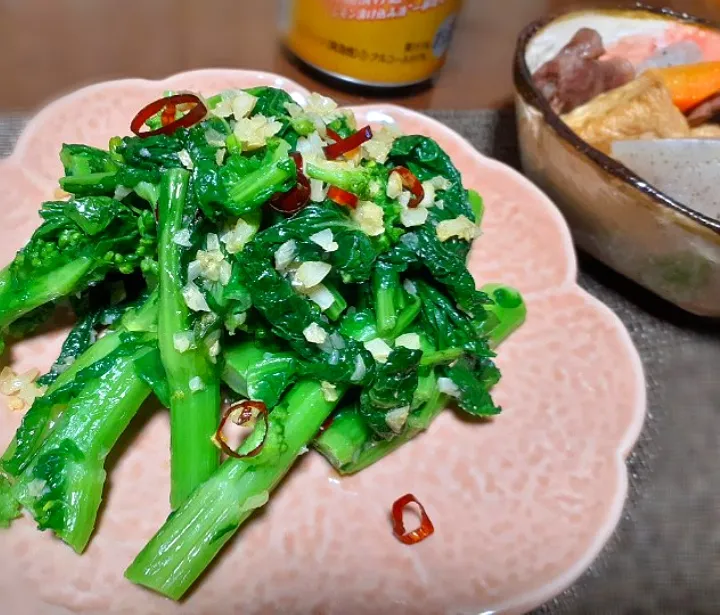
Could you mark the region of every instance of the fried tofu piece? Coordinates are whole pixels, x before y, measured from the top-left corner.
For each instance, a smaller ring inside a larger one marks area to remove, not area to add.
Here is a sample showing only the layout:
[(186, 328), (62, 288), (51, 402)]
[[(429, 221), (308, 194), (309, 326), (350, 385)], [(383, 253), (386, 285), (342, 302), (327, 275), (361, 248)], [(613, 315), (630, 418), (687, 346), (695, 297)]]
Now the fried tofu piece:
[(565, 123), (584, 140), (596, 148), (610, 154), (612, 141), (652, 138), (681, 138), (690, 136), (690, 128), (686, 118), (674, 105), (669, 92), (662, 80), (651, 72), (647, 72), (623, 86), (600, 95), (584, 105), (563, 116)]
[(712, 124), (708, 123), (695, 127), (691, 128), (690, 135), (693, 138), (699, 138), (720, 139), (720, 125), (716, 124)]

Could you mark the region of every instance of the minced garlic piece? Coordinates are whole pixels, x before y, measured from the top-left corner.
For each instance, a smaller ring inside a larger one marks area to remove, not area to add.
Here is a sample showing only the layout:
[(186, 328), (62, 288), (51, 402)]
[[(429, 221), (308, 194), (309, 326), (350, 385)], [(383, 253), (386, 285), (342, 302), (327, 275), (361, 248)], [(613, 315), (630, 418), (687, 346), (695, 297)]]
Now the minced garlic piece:
[(181, 229), (174, 234), (172, 241), (176, 244), (183, 247), (191, 247), (190, 235), (190, 231), (187, 229)]
[(205, 389), (205, 384), (201, 378), (196, 376), (189, 380), (188, 386), (191, 392), (197, 392)]
[(435, 190), (447, 190), (451, 188), (452, 184), (449, 180), (441, 176), (436, 176), (428, 180)]
[(393, 126), (387, 125), (383, 125), (378, 129), (373, 131), (373, 138), (362, 144), (362, 151), (363, 157), (371, 159), (381, 164), (386, 162), (394, 141), (400, 134), (398, 130)]
[(248, 117), (257, 103), (257, 97), (253, 96), (246, 92), (241, 90), (237, 94), (231, 101), (231, 106), (233, 114), (236, 120), (239, 120)]
[(419, 350), (421, 347), (420, 338), (417, 333), (407, 333), (397, 337), (395, 341), (395, 346), (401, 346), (406, 348), (411, 349)]
[(336, 385), (326, 381), (321, 381), (321, 387), (324, 399), (329, 402), (337, 401), (339, 397)]
[(477, 231), (477, 226), (469, 219), (465, 215), (461, 215), (456, 218), (449, 220), (443, 220), (437, 226), (436, 230), (438, 238), (443, 242), (453, 237), (457, 237), (469, 242), (475, 238)]
[(307, 101), (303, 108), (306, 113), (316, 115), (322, 119), (327, 124), (343, 115), (343, 111), (338, 109), (337, 103), (332, 99), (313, 91), (309, 96)]
[(428, 210), (424, 207), (419, 206), (415, 208), (404, 208), (401, 210), (400, 217), (401, 224), (406, 227), (413, 227), (422, 225), (426, 222), (428, 215)]
[(325, 229), (309, 236), (309, 239), (321, 247), (327, 252), (333, 252), (339, 249), (338, 243), (334, 241), (334, 236), (331, 229)]
[(410, 405), (393, 409), (385, 414), (385, 420), (386, 423), (394, 433), (399, 434), (405, 425), (410, 411)]
[(190, 348), (194, 343), (194, 335), (191, 331), (175, 332), (173, 338), (173, 343), (174, 349), (180, 353), (183, 353), (190, 349)]
[(277, 249), (274, 254), (275, 268), (278, 272), (282, 273), (286, 272), (296, 257), (297, 243), (293, 240), (288, 240)]
[(352, 218), (362, 231), (369, 236), (377, 236), (383, 234), (385, 230), (383, 219), (384, 217), (384, 210), (378, 205), (369, 201), (360, 201), (357, 207), (351, 213)]
[(240, 216), (232, 228), (223, 234), (220, 239), (225, 245), (226, 249), (229, 254), (234, 254), (240, 252), (254, 236), (256, 231), (255, 227), (249, 224)]
[(321, 327), (317, 323), (313, 322), (303, 330), (303, 334), (307, 341), (317, 344), (322, 344), (327, 340), (328, 336), (327, 332)]
[(455, 398), (459, 398), (461, 394), (460, 390), (456, 384), (449, 378), (443, 377), (439, 377), (437, 383), (439, 391), (450, 396)]
[(386, 190), (386, 194), (389, 198), (393, 199), (397, 199), (402, 194), (403, 188), (402, 179), (399, 173), (394, 171), (390, 173), (388, 178), (388, 182)]
[(242, 145), (244, 150), (252, 150), (257, 149), (266, 145), (268, 139), (278, 133), (282, 128), (282, 124), (273, 118), (269, 118), (262, 115), (256, 115), (251, 118), (245, 118), (238, 120), (235, 126), (234, 131), (235, 136)]
[(212, 312), (204, 296), (197, 286), (194, 283), (190, 282), (182, 289), (182, 294), (185, 302), (189, 309), (193, 311), (197, 311)]
[(6, 366), (0, 373), (0, 393), (8, 397), (7, 404), (10, 409), (14, 411), (23, 411), (29, 409), (37, 398), (42, 396), (46, 392), (46, 387), (37, 385), (35, 381), (40, 375), (39, 370), (33, 368), (21, 374), (17, 374), (14, 370)]
[(189, 153), (185, 148), (176, 153), (181, 163), (186, 169), (191, 170), (194, 168), (194, 164), (191, 158)]
[(331, 307), (334, 303), (335, 299), (333, 295), (324, 284), (321, 283), (305, 291), (305, 293), (309, 299), (319, 306), (321, 311), (325, 311)]
[(293, 281), (293, 285), (305, 289), (309, 289), (317, 285), (328, 275), (332, 268), (331, 265), (322, 261), (308, 261), (302, 263), (295, 272)]
[(310, 200), (314, 202), (323, 202), (327, 195), (328, 190), (328, 186), (324, 184), (321, 180), (314, 179), (310, 179)]
[(381, 338), (375, 338), (369, 341), (364, 342), (364, 346), (372, 355), (375, 360), (381, 363), (385, 363), (393, 349)]

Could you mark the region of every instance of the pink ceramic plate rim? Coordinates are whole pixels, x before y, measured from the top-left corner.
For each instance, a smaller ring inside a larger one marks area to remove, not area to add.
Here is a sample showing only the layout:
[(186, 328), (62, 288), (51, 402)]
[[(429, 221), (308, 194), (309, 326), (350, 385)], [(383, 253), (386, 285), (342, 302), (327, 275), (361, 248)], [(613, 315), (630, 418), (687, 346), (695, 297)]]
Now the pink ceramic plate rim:
[[(529, 301), (557, 295), (573, 296), (582, 303), (582, 309), (592, 312), (619, 340), (622, 358), (627, 361), (632, 372), (630, 384), (635, 396), (623, 421), (624, 428), (620, 437), (615, 434), (615, 490), (612, 498), (605, 502), (605, 522), (593, 528), (594, 538), (587, 548), (552, 579), (532, 590), (494, 604), (482, 612), (519, 612), (535, 607), (553, 597), (567, 587), (590, 565), (614, 530), (622, 512), (628, 485), (625, 459), (641, 430), (646, 410), (645, 386), (640, 358), (626, 330), (614, 313), (579, 287), (576, 282), (576, 262), (569, 231), (560, 213), (546, 196), (518, 172), (477, 152), (470, 143), (442, 124), (422, 114), (395, 105), (377, 104), (353, 107), (361, 121), (381, 122), (388, 121), (423, 127), (437, 138), (442, 137), (444, 146), (453, 146), (451, 156), (464, 158), (463, 165), (476, 165), (479, 174), (487, 170), (521, 189), (543, 213), (560, 243), (564, 274), (551, 285), (524, 293)], [(224, 69), (208, 69), (177, 74), (162, 81), (131, 79), (106, 82), (86, 87), (57, 100), (40, 111), (28, 124), (20, 137), (12, 155), (0, 162), (0, 180), (4, 173), (17, 172), (25, 175), (37, 190), (43, 191), (44, 198), (51, 198), (49, 191), (56, 186), (52, 169), (46, 167), (35, 149), (38, 132), (65, 109), (70, 102), (83, 100), (95, 93), (110, 90), (135, 93), (167, 87), (177, 87), (178, 83), (234, 82), (275, 85), (284, 88), (300, 100), (309, 93), (296, 83), (279, 76), (261, 72)], [(57, 151), (43, 153), (56, 159)], [(39, 159), (38, 167), (32, 168), (35, 156)]]

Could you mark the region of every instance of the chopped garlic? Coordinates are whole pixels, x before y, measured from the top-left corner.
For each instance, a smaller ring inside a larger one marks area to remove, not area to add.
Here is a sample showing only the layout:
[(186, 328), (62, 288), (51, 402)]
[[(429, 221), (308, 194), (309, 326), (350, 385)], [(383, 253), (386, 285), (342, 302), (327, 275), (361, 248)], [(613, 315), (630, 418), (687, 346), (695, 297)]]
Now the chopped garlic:
[(324, 284), (321, 283), (307, 290), (307, 294), (308, 298), (320, 307), (321, 311), (325, 311), (331, 307), (334, 303), (335, 299), (333, 295)]
[(339, 247), (338, 243), (334, 241), (333, 233), (331, 229), (325, 229), (310, 236), (309, 239), (321, 247), (327, 252), (335, 252)]
[(191, 170), (194, 168), (194, 164), (190, 156), (190, 155), (186, 149), (181, 149), (177, 154), (178, 157), (181, 163), (186, 169)]
[(435, 190), (447, 190), (451, 188), (452, 184), (449, 180), (441, 176), (435, 176), (429, 180)]
[(291, 264), (294, 260), (296, 255), (297, 246), (295, 240), (288, 240), (279, 247), (274, 253), (275, 269), (282, 273), (286, 272)]
[(413, 296), (417, 296), (417, 289), (414, 283), (410, 280), (406, 280), (402, 283), (404, 288), (409, 294)]
[(266, 490), (254, 495), (250, 496), (244, 500), (240, 507), (240, 512), (242, 513), (251, 511), (260, 508), (266, 504), (269, 500), (269, 492)]
[(419, 350), (421, 347), (420, 336), (416, 333), (407, 333), (397, 337), (395, 341), (395, 346), (401, 346), (410, 349)]
[(328, 336), (326, 331), (321, 327), (317, 323), (313, 322), (303, 330), (303, 334), (307, 341), (317, 344), (321, 344), (327, 340)]
[(322, 381), (321, 384), (322, 393), (325, 400), (329, 402), (333, 402), (338, 400), (339, 396), (336, 385), (326, 381)]
[(34, 479), (27, 484), (27, 495), (33, 498), (37, 498), (41, 497), (47, 486), (47, 481), (40, 479)]
[(325, 160), (326, 158), (323, 148), (325, 144), (318, 133), (314, 132), (305, 137), (300, 137), (297, 142), (296, 149), (302, 156), (305, 161), (310, 161)]
[(183, 247), (191, 247), (192, 245), (190, 239), (191, 235), (189, 229), (181, 229), (174, 234), (172, 241), (176, 244)]
[(198, 278), (202, 275), (202, 270), (200, 262), (197, 260), (192, 260), (188, 265), (188, 282), (192, 282)]
[(190, 348), (195, 342), (194, 335), (191, 331), (175, 332), (173, 338), (173, 343), (174, 349), (180, 353), (183, 353), (190, 349)]
[(237, 95), (240, 90), (227, 90), (221, 93), (221, 99), (210, 112), (211, 115), (222, 118), (228, 117), (233, 114), (232, 107), (232, 100)]
[(235, 254), (241, 251), (254, 236), (257, 228), (249, 224), (240, 216), (232, 228), (223, 234), (220, 239), (225, 245), (226, 249), (229, 254)]
[(421, 183), (424, 193), (423, 199), (422, 199), (419, 204), (420, 207), (432, 207), (434, 203), (435, 199), (435, 189), (434, 184), (430, 181), (426, 181)]
[(381, 338), (375, 338), (369, 341), (364, 342), (364, 346), (372, 355), (375, 360), (381, 363), (385, 363), (393, 349)]
[(394, 171), (390, 173), (386, 190), (386, 194), (389, 198), (393, 199), (397, 199), (401, 194), (403, 190), (402, 178), (399, 173)]
[(295, 272), (293, 281), (293, 285), (305, 289), (309, 289), (317, 285), (328, 275), (332, 268), (331, 265), (322, 261), (308, 261), (302, 263)]
[(208, 349), (208, 354), (212, 363), (216, 363), (217, 358), (220, 354), (221, 350), (220, 340), (216, 340)]
[(370, 196), (374, 198), (380, 194), (382, 190), (382, 186), (380, 182), (376, 180), (370, 180), (368, 187), (368, 192)]
[(367, 367), (364, 362), (362, 356), (358, 354), (355, 359), (355, 368), (353, 373), (350, 378), (352, 382), (359, 382), (366, 376), (367, 372)]
[(320, 180), (314, 179), (310, 179), (310, 200), (314, 202), (321, 202), (325, 200), (328, 191), (328, 187)]
[(5, 366), (0, 373), (0, 393), (9, 397), (7, 403), (10, 410), (19, 411), (27, 410), (34, 402), (37, 397), (41, 397), (46, 392), (46, 387), (37, 385), (35, 381), (40, 375), (39, 369), (31, 369), (22, 374), (18, 374), (9, 367)]
[(238, 314), (231, 314), (226, 317), (224, 324), (230, 335), (234, 335), (239, 327), (240, 327), (246, 322), (247, 318), (247, 312), (243, 312)]
[(190, 282), (182, 289), (182, 294), (185, 302), (189, 309), (193, 311), (197, 311), (212, 312), (204, 296), (197, 286), (194, 283)]
[(443, 199), (439, 199), (435, 201), (435, 207), (441, 210), (445, 209), (444, 208), (444, 201)]
[(387, 125), (383, 125), (378, 129), (373, 131), (373, 138), (361, 145), (363, 157), (372, 159), (381, 164), (386, 162), (394, 141), (400, 134), (398, 130), (393, 126)]
[(360, 201), (356, 209), (351, 212), (352, 219), (367, 236), (377, 236), (385, 233), (385, 228), (383, 220), (384, 216), (384, 210), (378, 205), (369, 201)]
[(209, 251), (216, 251), (220, 249), (220, 245), (219, 240), (217, 234), (213, 233), (209, 233), (206, 237), (206, 249)]
[(190, 391), (197, 392), (205, 389), (205, 384), (201, 378), (196, 376), (191, 378), (188, 384)]
[(205, 132), (206, 140), (209, 145), (216, 147), (224, 147), (226, 142), (225, 140), (225, 136), (217, 130), (213, 128), (208, 128)]
[(457, 385), (449, 378), (444, 377), (440, 377), (437, 382), (438, 388), (440, 392), (456, 398), (460, 398), (461, 392)]
[(461, 215), (456, 218), (449, 220), (442, 220), (437, 226), (436, 232), (439, 239), (443, 242), (453, 237), (457, 237), (466, 241), (471, 241), (475, 238), (477, 231), (477, 226), (469, 219), (465, 215)]
[(426, 222), (428, 215), (428, 211), (425, 207), (419, 206), (415, 208), (405, 208), (401, 210), (400, 219), (403, 226), (410, 227), (420, 226)]
[(403, 190), (397, 198), (398, 201), (403, 208), (407, 208), (412, 197), (411, 191)]
[(410, 409), (409, 404), (392, 410), (386, 413), (385, 418), (386, 423), (394, 433), (398, 434), (401, 432), (407, 421)]
[(333, 99), (324, 96), (316, 92), (310, 94), (304, 107), (304, 111), (309, 114), (313, 114), (321, 118), (325, 123), (329, 123), (343, 114), (343, 111), (339, 110), (337, 104)]
[(217, 150), (215, 154), (215, 161), (218, 166), (222, 166), (224, 161), (226, 151), (227, 150), (223, 147)]
[(265, 146), (268, 139), (278, 133), (282, 128), (282, 124), (273, 118), (268, 118), (262, 115), (256, 115), (251, 118), (245, 118), (238, 120), (235, 126), (234, 131), (235, 136), (242, 145), (244, 150), (253, 150)]
[[(208, 251), (198, 250), (196, 257), (200, 267), (201, 276), (210, 281), (219, 282), (223, 285), (227, 285), (231, 277), (232, 269), (230, 263), (225, 258), (223, 253), (218, 249), (213, 249)], [(214, 240), (212, 245), (208, 235), (208, 247), (215, 247), (215, 242), (217, 242), (217, 236), (213, 234)]]
[(236, 120), (239, 120), (248, 117), (257, 103), (258, 98), (244, 91), (240, 90), (232, 99), (231, 106), (233, 114)]
[(113, 197), (115, 200), (122, 201), (126, 197), (133, 192), (133, 189), (122, 185), (118, 185), (115, 190)]

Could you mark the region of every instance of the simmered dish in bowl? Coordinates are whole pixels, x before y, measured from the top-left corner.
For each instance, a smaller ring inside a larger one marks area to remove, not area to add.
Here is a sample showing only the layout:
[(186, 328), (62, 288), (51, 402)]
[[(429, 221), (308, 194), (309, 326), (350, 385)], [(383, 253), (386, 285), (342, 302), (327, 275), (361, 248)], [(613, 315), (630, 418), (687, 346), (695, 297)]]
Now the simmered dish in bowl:
[[(529, 176), (552, 195), (564, 211), (579, 246), (627, 276), (687, 310), (702, 315), (720, 315), (720, 205), (712, 188), (716, 143), (720, 128), (713, 120), (718, 103), (720, 59), (720, 32), (710, 23), (668, 11), (639, 7), (625, 10), (578, 11), (528, 26), (519, 39), (515, 61), (519, 134), (524, 167)], [(691, 148), (690, 159), (683, 156)]]

